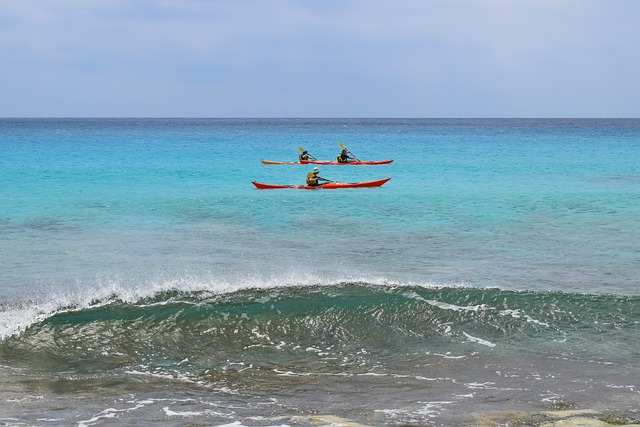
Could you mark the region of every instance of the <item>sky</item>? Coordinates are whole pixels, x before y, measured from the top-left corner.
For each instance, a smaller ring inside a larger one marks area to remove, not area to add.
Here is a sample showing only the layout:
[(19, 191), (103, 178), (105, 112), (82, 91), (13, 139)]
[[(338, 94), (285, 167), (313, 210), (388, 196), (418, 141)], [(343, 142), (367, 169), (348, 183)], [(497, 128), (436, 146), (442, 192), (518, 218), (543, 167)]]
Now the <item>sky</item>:
[(640, 0), (0, 0), (0, 117), (476, 117), (640, 117)]

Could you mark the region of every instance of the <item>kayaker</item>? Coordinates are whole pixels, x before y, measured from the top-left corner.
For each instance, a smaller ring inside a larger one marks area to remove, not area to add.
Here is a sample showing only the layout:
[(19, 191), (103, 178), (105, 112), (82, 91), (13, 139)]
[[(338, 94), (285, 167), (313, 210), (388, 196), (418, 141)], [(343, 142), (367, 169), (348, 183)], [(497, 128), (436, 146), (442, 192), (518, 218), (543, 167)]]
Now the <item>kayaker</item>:
[(323, 178), (318, 175), (319, 173), (319, 169), (318, 167), (314, 167), (313, 171), (308, 173), (306, 179), (306, 181), (307, 185), (311, 186), (315, 186), (320, 185), (320, 181), (325, 181), (329, 182), (330, 180)]
[(309, 160), (311, 156), (310, 155), (307, 150), (304, 151), (303, 150), (299, 156), (299, 161), (301, 162), (305, 162)]
[(347, 163), (351, 161), (351, 160), (355, 160), (356, 158), (350, 155), (349, 156), (348, 150), (344, 149), (343, 149), (339, 155), (337, 157), (337, 161), (340, 163)]

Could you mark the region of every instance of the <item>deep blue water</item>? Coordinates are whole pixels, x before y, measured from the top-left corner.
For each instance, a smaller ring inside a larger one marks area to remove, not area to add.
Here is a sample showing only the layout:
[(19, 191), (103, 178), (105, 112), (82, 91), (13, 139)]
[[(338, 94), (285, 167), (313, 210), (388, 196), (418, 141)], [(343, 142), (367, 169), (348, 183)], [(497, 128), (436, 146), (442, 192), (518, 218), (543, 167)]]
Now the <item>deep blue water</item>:
[[(125, 425), (201, 423), (213, 425), (317, 425), (348, 420), (370, 425), (469, 425), (474, 416), (497, 417), (501, 410), (520, 412), (492, 422), (542, 424), (541, 412), (559, 409), (592, 409), (591, 417), (637, 420), (639, 396), (637, 380), (640, 262), (640, 119), (0, 119), (0, 378), (6, 386), (0, 394), (0, 422), (33, 425), (96, 425), (118, 418)], [(321, 166), (321, 176), (346, 182), (392, 177), (382, 188), (315, 190), (257, 190), (250, 181), (301, 185), (311, 165), (262, 165), (260, 159), (293, 161), (304, 147), (317, 158), (334, 160), (342, 142), (361, 160), (394, 159), (388, 166)]]

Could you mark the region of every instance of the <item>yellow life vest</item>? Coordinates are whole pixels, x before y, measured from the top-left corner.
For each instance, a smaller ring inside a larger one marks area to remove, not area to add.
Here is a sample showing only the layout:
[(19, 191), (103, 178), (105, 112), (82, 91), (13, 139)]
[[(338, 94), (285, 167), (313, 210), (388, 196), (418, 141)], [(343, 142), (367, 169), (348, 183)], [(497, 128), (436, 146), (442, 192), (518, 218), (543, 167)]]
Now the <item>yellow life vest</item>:
[(309, 172), (307, 175), (306, 180), (307, 185), (318, 185), (318, 179), (316, 175), (312, 172)]

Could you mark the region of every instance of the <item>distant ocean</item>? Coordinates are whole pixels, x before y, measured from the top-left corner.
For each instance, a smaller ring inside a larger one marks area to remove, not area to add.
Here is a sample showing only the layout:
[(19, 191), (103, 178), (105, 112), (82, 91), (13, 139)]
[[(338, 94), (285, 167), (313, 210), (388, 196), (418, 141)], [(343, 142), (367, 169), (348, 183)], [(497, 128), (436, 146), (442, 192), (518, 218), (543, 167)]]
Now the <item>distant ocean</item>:
[[(0, 119), (0, 426), (187, 426), (356, 426), (360, 425), (491, 426), (613, 425), (640, 424), (640, 119), (86, 119)], [(341, 143), (362, 160), (394, 159), (392, 164), (320, 166), (321, 177), (349, 182), (392, 177), (383, 187), (333, 190), (257, 190), (250, 181), (302, 185), (312, 165), (262, 165), (261, 160), (296, 161), (301, 147), (320, 159), (334, 160)]]

